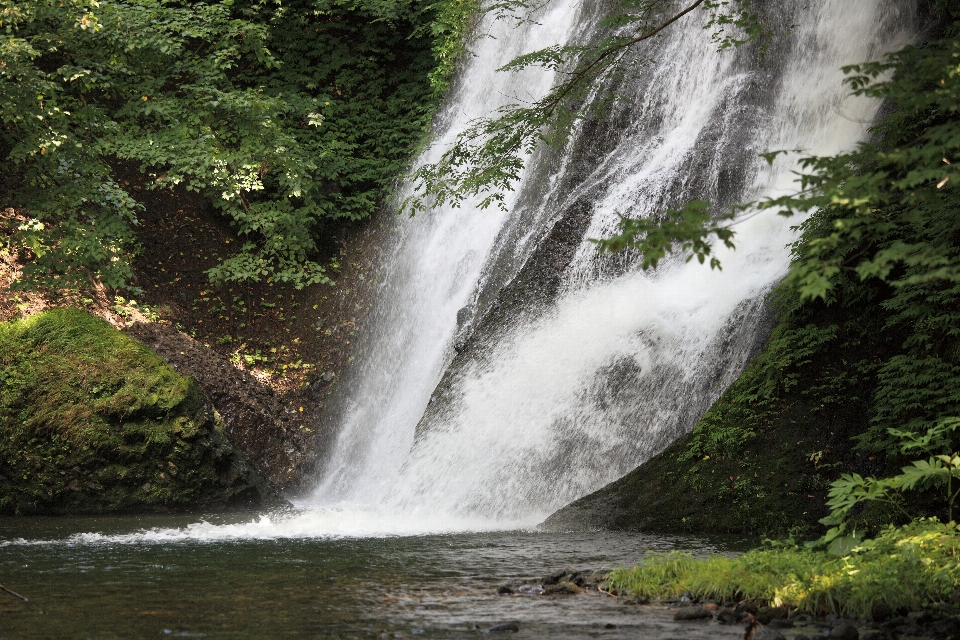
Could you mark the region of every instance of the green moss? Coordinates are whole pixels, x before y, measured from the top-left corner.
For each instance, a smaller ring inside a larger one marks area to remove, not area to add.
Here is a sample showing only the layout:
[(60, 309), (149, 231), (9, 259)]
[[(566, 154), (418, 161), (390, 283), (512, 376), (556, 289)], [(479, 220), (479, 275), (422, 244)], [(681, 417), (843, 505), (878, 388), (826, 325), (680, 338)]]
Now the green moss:
[(955, 524), (943, 524), (928, 520), (915, 522), (902, 528), (888, 528), (875, 539), (865, 542), (850, 555), (841, 558), (792, 546), (755, 550), (738, 557), (715, 556), (696, 560), (685, 554), (653, 554), (637, 567), (613, 571), (609, 577), (611, 587), (621, 593), (651, 597), (678, 597), (685, 592), (723, 602), (735, 602), (746, 599), (817, 614), (869, 615), (875, 602), (884, 602), (894, 610), (920, 610), (948, 601), (960, 585), (960, 568), (957, 558), (960, 547), (960, 532)]
[(279, 501), (275, 491), (234, 447), (211, 405), (193, 379), (178, 374), (154, 353), (101, 320), (75, 309), (57, 309), (0, 326), (0, 466), (0, 514), (100, 513), (215, 508), (238, 503), (263, 504)]

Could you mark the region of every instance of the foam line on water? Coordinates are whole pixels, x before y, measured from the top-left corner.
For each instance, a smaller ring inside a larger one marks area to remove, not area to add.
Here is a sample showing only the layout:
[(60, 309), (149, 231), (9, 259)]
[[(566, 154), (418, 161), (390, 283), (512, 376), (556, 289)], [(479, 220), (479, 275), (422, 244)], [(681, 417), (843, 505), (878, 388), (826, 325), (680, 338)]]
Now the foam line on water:
[(309, 509), (262, 514), (245, 522), (218, 524), (203, 520), (180, 527), (155, 527), (122, 534), (107, 534), (99, 532), (86, 532), (74, 534), (62, 539), (27, 540), (22, 538), (0, 541), (0, 546), (47, 545), (73, 545), (207, 543), (297, 539), (338, 539), (400, 537), (449, 534), (467, 531), (484, 532), (527, 529), (536, 524), (529, 519), (495, 523), (483, 518), (414, 515), (409, 513), (386, 513), (345, 507), (341, 508)]

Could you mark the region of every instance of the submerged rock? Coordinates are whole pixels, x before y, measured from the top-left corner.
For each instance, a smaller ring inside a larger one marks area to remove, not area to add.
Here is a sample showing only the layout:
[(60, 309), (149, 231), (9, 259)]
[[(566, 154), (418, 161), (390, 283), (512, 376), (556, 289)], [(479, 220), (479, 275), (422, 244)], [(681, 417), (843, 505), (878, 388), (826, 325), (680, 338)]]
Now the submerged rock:
[(890, 605), (883, 601), (876, 601), (871, 608), (871, 617), (874, 623), (880, 624), (887, 621), (895, 616), (895, 612), (890, 606)]
[(786, 607), (761, 607), (756, 614), (756, 618), (759, 623), (763, 625), (769, 625), (775, 620), (787, 618), (789, 612)]
[(746, 614), (731, 607), (726, 607), (719, 611), (716, 617), (717, 621), (721, 624), (735, 624), (741, 622), (745, 619)]
[(747, 637), (747, 640), (787, 640), (781, 632), (776, 629), (759, 626), (756, 626)]
[(679, 621), (686, 621), (712, 619), (713, 615), (709, 610), (702, 606), (689, 606), (679, 609), (674, 615), (674, 620)]
[(56, 309), (0, 326), (0, 514), (88, 514), (183, 511), (241, 506), (259, 508), (286, 505), (274, 487), (261, 476), (231, 441), (219, 416), (194, 380), (174, 372), (158, 355), (99, 319), (76, 309)]
[(541, 584), (545, 590), (551, 586), (563, 583), (571, 583), (580, 589), (599, 589), (601, 584), (605, 583), (608, 573), (607, 571), (599, 570), (593, 571), (587, 570), (583, 571), (577, 570), (571, 567), (568, 567), (563, 570), (552, 573), (545, 576), (541, 579)]
[(572, 582), (566, 581), (561, 581), (561, 582), (544, 587), (543, 595), (549, 595), (578, 594), (582, 591), (577, 585)]
[(542, 578), (541, 583), (544, 587), (555, 585), (564, 580), (569, 581), (571, 577), (577, 574), (576, 570), (568, 566), (566, 569), (549, 574)]

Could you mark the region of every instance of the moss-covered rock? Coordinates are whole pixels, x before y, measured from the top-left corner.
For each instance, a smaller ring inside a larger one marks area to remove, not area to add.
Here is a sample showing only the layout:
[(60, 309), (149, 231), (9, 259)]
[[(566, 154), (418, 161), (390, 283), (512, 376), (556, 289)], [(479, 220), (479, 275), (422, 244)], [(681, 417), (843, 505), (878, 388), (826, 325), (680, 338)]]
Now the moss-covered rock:
[(266, 507), (284, 504), (274, 487), (260, 476), (244, 455), (235, 448), (215, 411), (194, 380), (174, 372), (159, 356), (103, 321), (78, 310), (58, 308), (0, 326), (0, 514), (60, 514), (181, 511), (241, 506)]

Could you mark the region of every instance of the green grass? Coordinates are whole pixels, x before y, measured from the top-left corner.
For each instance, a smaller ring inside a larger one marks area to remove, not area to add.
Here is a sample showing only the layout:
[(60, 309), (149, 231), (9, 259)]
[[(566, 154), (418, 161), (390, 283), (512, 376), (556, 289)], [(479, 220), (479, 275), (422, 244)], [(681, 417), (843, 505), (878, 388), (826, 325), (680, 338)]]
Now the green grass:
[(954, 523), (942, 524), (934, 520), (919, 520), (907, 526), (887, 529), (875, 538), (864, 542), (847, 557), (835, 557), (823, 552), (792, 546), (758, 549), (737, 557), (715, 556), (698, 560), (684, 553), (652, 554), (636, 567), (616, 570), (608, 576), (611, 588), (622, 594), (661, 598), (678, 597), (686, 591), (702, 599), (730, 602), (746, 599), (814, 614), (869, 615), (874, 602), (883, 601), (896, 610), (920, 610), (945, 601), (960, 587), (960, 532)]

